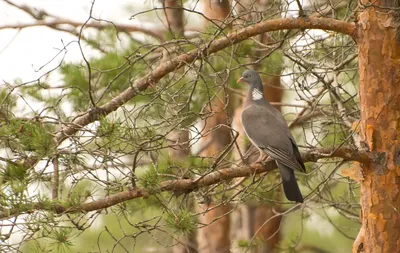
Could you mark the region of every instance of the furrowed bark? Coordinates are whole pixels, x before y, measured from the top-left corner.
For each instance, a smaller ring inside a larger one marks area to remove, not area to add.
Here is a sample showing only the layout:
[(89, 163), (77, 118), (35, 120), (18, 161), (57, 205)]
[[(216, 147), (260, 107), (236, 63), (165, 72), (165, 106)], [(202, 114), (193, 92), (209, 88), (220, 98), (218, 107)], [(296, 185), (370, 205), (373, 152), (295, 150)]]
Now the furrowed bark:
[(359, 61), (361, 113), (361, 129), (364, 141), (373, 155), (372, 163), (364, 164), (364, 179), (361, 183), (361, 193), (362, 227), (359, 235), (353, 246), (353, 252), (400, 252), (400, 121), (400, 56), (399, 3), (395, 1), (373, 0), (361, 0), (360, 7), (358, 31), (359, 37), (358, 43)]

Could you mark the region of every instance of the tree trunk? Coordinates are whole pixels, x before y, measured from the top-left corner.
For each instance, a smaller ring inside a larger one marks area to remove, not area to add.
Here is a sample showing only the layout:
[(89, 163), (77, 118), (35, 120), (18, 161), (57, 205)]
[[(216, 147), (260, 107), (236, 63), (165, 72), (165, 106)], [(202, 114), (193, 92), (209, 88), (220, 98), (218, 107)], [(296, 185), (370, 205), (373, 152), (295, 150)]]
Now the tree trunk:
[[(199, 215), (199, 224), (208, 224), (198, 231), (198, 253), (211, 253), (215, 252), (224, 253), (229, 253), (231, 245), (230, 232), (230, 218), (229, 213), (232, 207), (222, 205), (218, 207), (214, 208), (215, 205), (212, 198), (211, 198), (209, 203), (203, 204), (199, 204), (198, 212), (213, 208), (211, 211), (207, 211), (204, 215)], [(223, 102), (219, 97), (225, 97), (222, 95), (212, 100), (212, 106), (209, 110), (215, 113), (204, 121), (204, 132), (212, 131), (208, 135), (202, 138), (202, 144), (208, 146), (199, 154), (202, 156), (209, 157), (218, 156), (225, 147), (231, 143), (231, 129), (223, 126), (213, 130), (212, 129), (220, 125), (227, 125), (228, 121), (227, 110)]]
[[(280, 240), (280, 229), (282, 220), (282, 216), (276, 216), (276, 211), (279, 207), (268, 206), (264, 205), (260, 205), (255, 208), (249, 210), (253, 211), (249, 214), (254, 217), (253, 226), (252, 236), (257, 233), (257, 237), (261, 239), (261, 241), (253, 251), (255, 253), (261, 253), (265, 252), (272, 253), (277, 251), (277, 246)], [(268, 220), (268, 223), (264, 223)]]
[[(181, 38), (184, 36), (183, 5), (182, 0), (162, 0), (164, 11), (165, 18), (164, 22), (168, 28), (171, 36), (174, 38)], [(168, 150), (171, 158), (175, 161), (180, 161), (188, 158), (190, 154), (190, 150), (189, 143), (190, 134), (188, 129), (182, 129), (178, 130), (175, 130), (168, 135), (169, 144), (176, 146)], [(179, 243), (175, 245), (172, 249), (173, 253), (197, 253), (197, 235), (195, 230), (191, 235), (181, 235), (178, 237)], [(164, 61), (169, 60), (170, 53), (167, 52), (163, 55), (165, 56)], [(194, 209), (194, 201), (190, 201), (190, 207)], [(182, 73), (182, 70), (179, 70), (178, 73)]]
[[(216, 252), (221, 253), (230, 253), (231, 242), (230, 237), (230, 218), (229, 213), (232, 207), (228, 206), (220, 206), (199, 216), (200, 223), (204, 223), (208, 225), (199, 230), (198, 251), (200, 253), (212, 253)], [(207, 207), (204, 204), (203, 207)], [(208, 206), (211, 207), (212, 205)]]
[(359, 39), (358, 43), (359, 61), (361, 114), (361, 129), (365, 143), (373, 154), (375, 158), (372, 163), (364, 165), (364, 179), (361, 183), (362, 228), (353, 248), (353, 252), (400, 252), (400, 40), (398, 2), (379, 0), (375, 1), (361, 0), (358, 29)]
[(166, 24), (171, 34), (174, 38), (182, 38), (184, 34), (184, 28), (183, 11), (184, 11), (183, 7), (182, 0), (162, 0), (164, 11)]
[[(199, 216), (199, 222), (202, 224), (210, 224), (198, 231), (199, 245), (198, 247), (199, 253), (212, 253), (216, 252), (223, 253), (229, 253), (231, 245), (230, 232), (230, 218), (228, 213), (232, 207), (229, 206), (220, 206)], [(209, 157), (217, 155), (221, 151), (231, 142), (231, 130), (227, 127), (220, 127), (209, 134), (209, 135), (202, 138), (202, 143), (207, 145), (207, 148), (202, 151), (200, 155)], [(210, 24), (209, 19), (220, 26), (230, 13), (230, 4), (228, 0), (202, 0), (203, 10), (204, 15), (207, 17), (206, 23)], [(219, 125), (228, 125), (228, 109), (221, 99), (225, 97), (225, 93), (214, 98), (211, 102), (212, 106), (209, 110), (214, 111), (213, 115), (204, 121), (205, 126), (204, 131), (205, 132)], [(214, 206), (213, 200), (211, 198), (210, 203), (199, 205), (201, 210), (201, 211)]]
[[(190, 154), (189, 141), (189, 130), (184, 129), (182, 130), (176, 130), (169, 134), (168, 139), (170, 140), (170, 144), (176, 144), (180, 145), (176, 148), (172, 148), (168, 149), (170, 157), (175, 161), (178, 161), (182, 160), (187, 159)], [(190, 235), (181, 235), (178, 237), (179, 243), (175, 245), (172, 249), (172, 253), (197, 253), (197, 231), (193, 231)], [(191, 200), (189, 206), (194, 209), (194, 200)]]

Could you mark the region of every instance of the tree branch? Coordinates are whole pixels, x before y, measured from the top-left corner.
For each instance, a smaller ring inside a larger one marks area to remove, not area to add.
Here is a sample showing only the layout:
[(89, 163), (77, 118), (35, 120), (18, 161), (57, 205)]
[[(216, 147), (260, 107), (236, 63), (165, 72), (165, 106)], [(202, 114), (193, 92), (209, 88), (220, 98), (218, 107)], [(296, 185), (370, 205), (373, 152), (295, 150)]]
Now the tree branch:
[[(181, 179), (164, 181), (159, 184), (157, 189), (151, 191), (144, 188), (140, 188), (130, 189), (101, 199), (71, 207), (68, 207), (57, 203), (54, 205), (44, 205), (40, 203), (30, 204), (31, 208), (25, 208), (24, 212), (17, 210), (9, 210), (0, 212), (0, 219), (4, 219), (24, 213), (28, 213), (40, 210), (44, 210), (59, 213), (68, 213), (87, 212), (99, 210), (113, 206), (128, 200), (139, 198), (146, 198), (156, 193), (166, 191), (178, 193), (186, 193), (227, 180), (229, 180), (240, 177), (245, 177), (270, 171), (276, 168), (275, 161), (269, 159), (262, 165), (258, 163), (246, 166), (222, 169), (215, 171), (203, 176), (199, 179)], [(359, 151), (348, 148), (332, 149), (323, 148), (319, 149), (313, 149), (302, 153), (302, 157), (305, 162), (315, 162), (320, 159), (329, 158), (341, 158), (346, 161), (357, 161), (366, 164), (372, 161), (372, 154), (365, 151)]]
[(68, 137), (74, 134), (83, 127), (116, 110), (139, 93), (147, 88), (150, 84), (154, 85), (167, 74), (176, 70), (199, 59), (202, 59), (212, 54), (230, 46), (241, 42), (250, 37), (267, 32), (289, 29), (320, 29), (334, 31), (348, 35), (356, 39), (356, 24), (328, 18), (284, 18), (265, 21), (238, 31), (234, 31), (230, 33), (225, 37), (215, 40), (201, 46), (197, 49), (191, 51), (180, 55), (167, 62), (160, 65), (151, 72), (143, 77), (135, 81), (134, 84), (125, 90), (120, 94), (107, 103), (97, 108), (93, 108), (77, 118), (71, 123), (63, 128), (56, 136), (57, 141), (60, 143)]
[[(144, 27), (131, 24), (121, 24), (109, 23), (105, 24), (98, 22), (92, 22), (85, 24), (85, 27), (95, 28), (100, 30), (114, 26), (117, 30), (125, 32), (141, 32), (148, 35), (152, 36), (158, 39), (162, 40), (166, 37), (164, 35), (165, 29), (154, 28), (144, 28)], [(69, 25), (76, 28), (82, 27), (84, 23), (65, 19), (58, 18), (50, 21), (46, 20), (39, 20), (33, 23), (20, 24), (10, 25), (6, 25), (0, 26), (0, 30), (5, 29), (22, 29), (32, 27), (41, 26), (45, 26), (53, 28), (57, 28), (63, 25)]]

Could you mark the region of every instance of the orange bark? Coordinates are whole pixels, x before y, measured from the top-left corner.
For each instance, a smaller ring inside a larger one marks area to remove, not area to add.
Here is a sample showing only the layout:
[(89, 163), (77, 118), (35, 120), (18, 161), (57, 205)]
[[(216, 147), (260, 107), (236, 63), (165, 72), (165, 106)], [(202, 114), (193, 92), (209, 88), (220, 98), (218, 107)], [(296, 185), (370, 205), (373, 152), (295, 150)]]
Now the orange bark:
[[(400, 7), (395, 1), (373, 0), (362, 0), (361, 12), (358, 17), (359, 21), (358, 31), (359, 37), (358, 43), (360, 82), (361, 118), (362, 123), (361, 129), (364, 140), (375, 157), (372, 162), (364, 166), (364, 179), (361, 184), (362, 229), (353, 247), (353, 252), (400, 252), (400, 135), (400, 46), (398, 26), (398, 16), (397, 11), (391, 9)], [(369, 7), (364, 9), (364, 5)]]

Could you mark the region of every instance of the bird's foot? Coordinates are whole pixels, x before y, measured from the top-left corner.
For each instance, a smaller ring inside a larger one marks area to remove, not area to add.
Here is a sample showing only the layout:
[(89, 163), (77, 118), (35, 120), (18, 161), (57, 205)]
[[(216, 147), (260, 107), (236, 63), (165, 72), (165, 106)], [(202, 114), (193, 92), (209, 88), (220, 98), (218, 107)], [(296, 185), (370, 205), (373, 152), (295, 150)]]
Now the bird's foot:
[(262, 154), (260, 154), (259, 158), (254, 162), (257, 163), (261, 163), (262, 164), (267, 157), (266, 155)]

